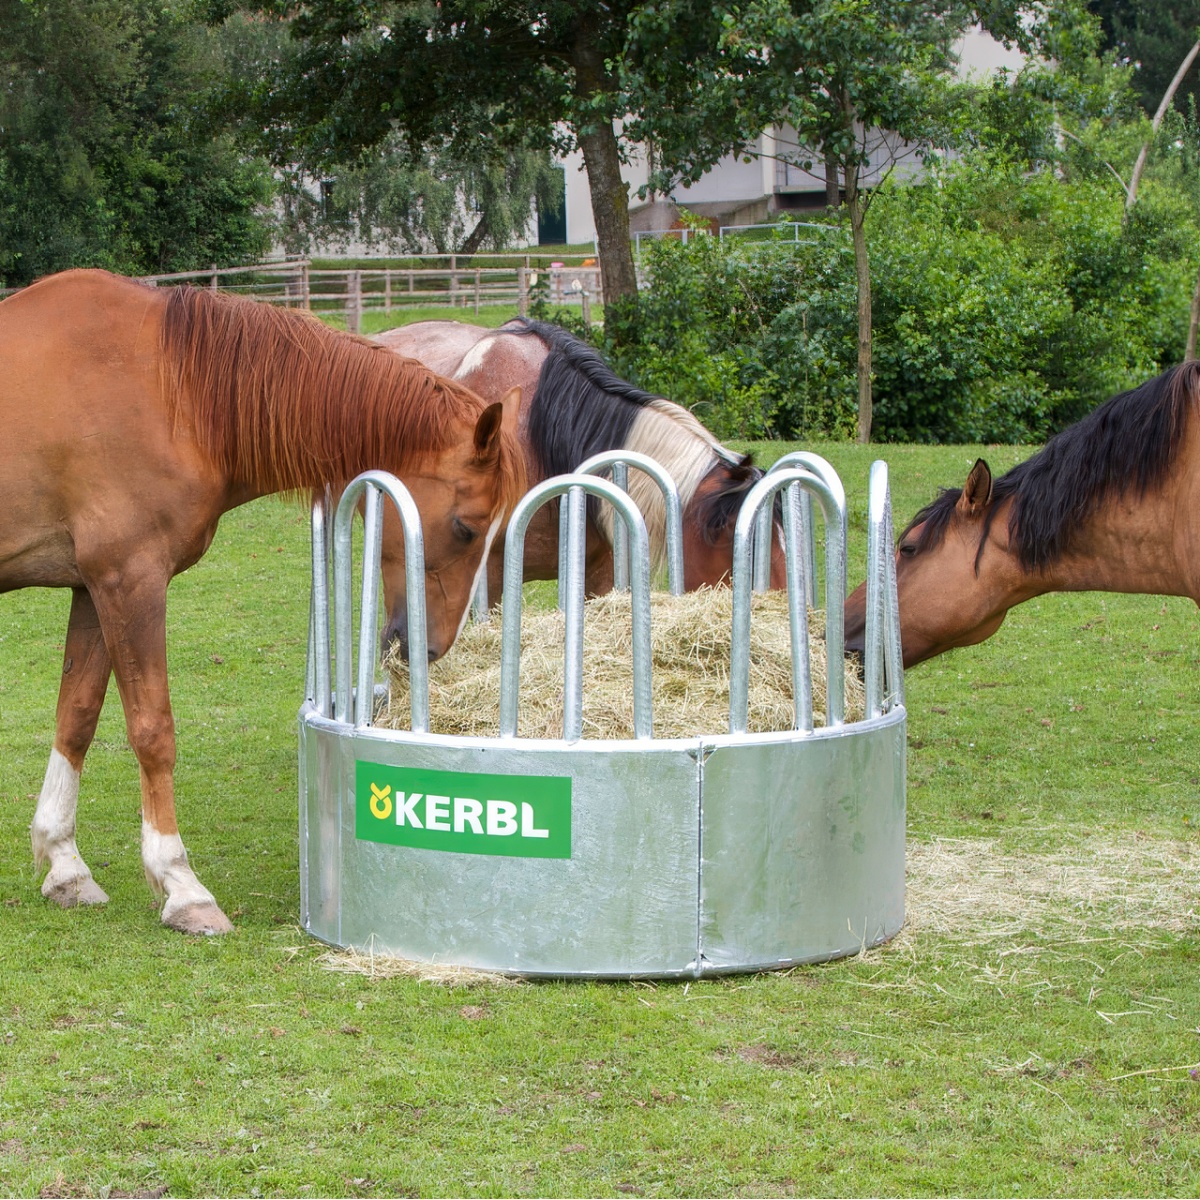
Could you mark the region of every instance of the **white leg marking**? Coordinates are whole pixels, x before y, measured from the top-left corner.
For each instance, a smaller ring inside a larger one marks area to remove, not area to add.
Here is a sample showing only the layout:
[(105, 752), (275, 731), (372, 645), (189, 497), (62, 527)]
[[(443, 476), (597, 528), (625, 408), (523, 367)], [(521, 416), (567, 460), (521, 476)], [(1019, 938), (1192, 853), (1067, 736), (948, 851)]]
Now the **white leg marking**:
[(80, 775), (60, 752), (52, 749), (46, 773), (31, 827), (31, 841), (36, 866), (50, 868), (42, 886), (42, 894), (65, 908), (81, 903), (94, 904), (107, 902), (107, 896), (95, 882), (76, 845), (75, 837)]
[(186, 932), (203, 933), (225, 932), (231, 927), (212, 895), (199, 881), (188, 863), (186, 850), (178, 834), (162, 835), (143, 818), (142, 829), (142, 859), (147, 880), (156, 894), (165, 897), (161, 917), (163, 923)]

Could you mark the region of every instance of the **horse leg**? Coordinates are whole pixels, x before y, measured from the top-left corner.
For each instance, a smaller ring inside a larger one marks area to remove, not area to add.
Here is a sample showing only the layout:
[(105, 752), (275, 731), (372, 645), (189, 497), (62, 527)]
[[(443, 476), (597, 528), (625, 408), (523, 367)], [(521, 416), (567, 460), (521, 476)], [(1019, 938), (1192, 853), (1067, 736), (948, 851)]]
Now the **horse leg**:
[(112, 668), (93, 602), (85, 589), (73, 590), (57, 709), (54, 744), (31, 827), (32, 848), (37, 867), (50, 867), (42, 886), (42, 894), (64, 908), (80, 904), (103, 904), (109, 898), (94, 880), (76, 845), (76, 813), (83, 760), (93, 740)]
[(190, 934), (216, 934), (232, 930), (232, 924), (194, 874), (178, 830), (174, 801), (175, 733), (166, 672), (166, 580), (154, 572), (142, 577), (130, 563), (124, 571), (105, 571), (103, 580), (90, 586), (108, 647), (126, 718), (127, 738), (139, 762), (142, 799), (142, 857), (146, 879), (155, 893), (163, 898), (161, 921), (169, 927)]

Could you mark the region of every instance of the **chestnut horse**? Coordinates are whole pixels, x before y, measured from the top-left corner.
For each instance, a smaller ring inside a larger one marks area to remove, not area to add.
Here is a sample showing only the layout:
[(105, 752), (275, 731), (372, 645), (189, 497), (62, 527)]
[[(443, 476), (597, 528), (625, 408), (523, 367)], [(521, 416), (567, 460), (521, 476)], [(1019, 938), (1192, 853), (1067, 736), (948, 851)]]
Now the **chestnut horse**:
[[(664, 465), (678, 486), (683, 514), (684, 587), (689, 590), (725, 579), (731, 571), (734, 522), (744, 496), (762, 473), (750, 460), (723, 447), (686, 409), (620, 379), (593, 348), (556, 325), (519, 318), (496, 330), (453, 321), (423, 321), (375, 335), (378, 342), (462, 382), (486, 398), (495, 399), (511, 386), (519, 386), (524, 397), (518, 426), (530, 484), (573, 470), (590, 456), (603, 451), (624, 449), (643, 452)], [(612, 589), (611, 513), (606, 506), (589, 503), (585, 585), (591, 596)], [(554, 579), (558, 570), (557, 504), (547, 504), (534, 517), (526, 536), (525, 579)], [(660, 566), (665, 550), (665, 508), (659, 488), (642, 471), (630, 470), (629, 489), (646, 518), (654, 564)], [(504, 546), (499, 539), (491, 552), (487, 593), (494, 599), (500, 596)], [(781, 536), (775, 536), (770, 583), (778, 588), (784, 584)]]
[[(1188, 596), (1200, 601), (1200, 366), (1189, 361), (1135, 389), (1112, 398), (1081, 421), (1051, 438), (1041, 451), (994, 481), (985, 461), (977, 460), (962, 489), (947, 490), (918, 513), (899, 537), (896, 562), (903, 660), (906, 668), (954, 647), (976, 644), (996, 632), (1010, 607), (1046, 592), (1091, 590)], [(848, 597), (845, 610), (847, 650), (862, 651), (865, 616), (865, 584)]]
[[(311, 317), (199, 289), (158, 290), (96, 270), (50, 276), (0, 303), (0, 592), (34, 585), (73, 589), (54, 743), (31, 829), (34, 857), (48, 872), (41, 891), (63, 907), (107, 900), (76, 848), (75, 821), (82, 765), (95, 732), (110, 673), (115, 675), (141, 777), (143, 863), (149, 884), (163, 899), (162, 922), (185, 933), (219, 933), (232, 926), (190, 868), (176, 822), (173, 773), (176, 747), (166, 668), (166, 593), (169, 580), (205, 554), (223, 512), (262, 495), (340, 488), (365, 468), (383, 468), (403, 476), (423, 516), (432, 657), (448, 648), (461, 624), (492, 536), (524, 488), (522, 456), (501, 404), (487, 404), (467, 389), (361, 339), (332, 331)], [(393, 624), (403, 622), (405, 604), (400, 520), (389, 513), (384, 591)]]

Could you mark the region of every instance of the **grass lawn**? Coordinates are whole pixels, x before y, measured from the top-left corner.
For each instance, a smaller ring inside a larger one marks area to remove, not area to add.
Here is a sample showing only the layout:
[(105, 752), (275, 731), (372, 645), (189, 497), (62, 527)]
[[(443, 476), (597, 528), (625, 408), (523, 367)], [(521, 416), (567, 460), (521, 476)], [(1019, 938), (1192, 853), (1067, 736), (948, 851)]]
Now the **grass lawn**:
[[(933, 660), (909, 673), (909, 923), (893, 944), (848, 960), (781, 973), (683, 984), (575, 983), (452, 986), (344, 972), (298, 928), (295, 718), (303, 687), (308, 591), (306, 513), (269, 499), (229, 514), (209, 555), (173, 584), (168, 628), (179, 745), (179, 815), (194, 866), (237, 926), (221, 940), (188, 939), (162, 928), (140, 870), (137, 776), (114, 691), (84, 777), (79, 844), (111, 901), (106, 909), (62, 912), (41, 900), (27, 830), (49, 749), (68, 595), (30, 591), (0, 596), (0, 1192), (21, 1196), (590, 1195), (1195, 1195), (1200, 1171), (1200, 1001), (1196, 901), (1200, 775), (1195, 715), (1200, 619), (1185, 601), (1091, 594), (1042, 598), (1017, 610), (990, 643)], [(888, 459), (898, 520), (904, 520), (942, 484), (960, 484), (979, 452), (1001, 471), (1028, 452), (1016, 447), (862, 447), (816, 446), (840, 470), (851, 501), (851, 581), (862, 578), (868, 462)], [(764, 463), (792, 446), (756, 447)]]

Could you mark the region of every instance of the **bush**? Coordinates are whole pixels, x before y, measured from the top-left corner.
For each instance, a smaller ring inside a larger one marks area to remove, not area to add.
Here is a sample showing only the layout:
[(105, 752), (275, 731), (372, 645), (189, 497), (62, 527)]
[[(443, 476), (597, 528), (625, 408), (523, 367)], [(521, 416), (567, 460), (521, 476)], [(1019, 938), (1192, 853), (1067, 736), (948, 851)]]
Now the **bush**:
[[(1030, 172), (983, 154), (935, 170), (924, 183), (884, 187), (874, 196), (868, 219), (874, 322), (874, 435), (881, 440), (1001, 442), (1042, 440), (1110, 395), (1157, 373), (1182, 356), (1195, 265), (1191, 258), (1198, 230), (1194, 204), (1177, 190), (1144, 182), (1139, 203), (1127, 221), (1115, 182), (1100, 176), (1065, 179), (1048, 170)], [(849, 435), (855, 428), (857, 331), (855, 273), (847, 235), (838, 225), (796, 242), (785, 224), (768, 244), (698, 238), (686, 246), (667, 239), (649, 246), (644, 264), (653, 279), (633, 309), (606, 323), (608, 350), (631, 378), (690, 407), (722, 437)]]

